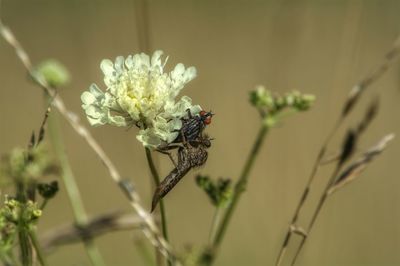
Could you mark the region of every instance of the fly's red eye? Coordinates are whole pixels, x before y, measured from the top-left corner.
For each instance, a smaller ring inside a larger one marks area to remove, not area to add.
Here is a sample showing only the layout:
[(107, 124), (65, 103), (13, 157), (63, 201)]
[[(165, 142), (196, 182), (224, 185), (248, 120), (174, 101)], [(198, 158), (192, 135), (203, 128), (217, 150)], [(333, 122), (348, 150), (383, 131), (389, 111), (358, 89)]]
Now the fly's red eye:
[(204, 121), (205, 124), (208, 125), (211, 123), (211, 117), (207, 117)]
[(205, 116), (206, 115), (206, 111), (202, 110), (202, 112), (201, 110), (199, 114), (201, 115), (199, 116)]

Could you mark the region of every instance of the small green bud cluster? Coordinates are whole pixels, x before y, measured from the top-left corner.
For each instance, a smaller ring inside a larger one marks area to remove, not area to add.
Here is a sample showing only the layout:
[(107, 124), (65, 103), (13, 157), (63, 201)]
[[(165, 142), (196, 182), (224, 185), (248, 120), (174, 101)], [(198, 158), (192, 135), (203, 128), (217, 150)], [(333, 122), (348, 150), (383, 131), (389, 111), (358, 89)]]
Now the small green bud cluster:
[(233, 193), (232, 192), (231, 179), (226, 179), (220, 178), (214, 183), (208, 176), (204, 176), (198, 175), (196, 178), (196, 182), (199, 187), (206, 193), (214, 206), (219, 207), (223, 207), (227, 205), (231, 199)]
[[(2, 207), (0, 209), (0, 254), (2, 262), (7, 262), (12, 261), (13, 254), (13, 250), (19, 232), (28, 230), (32, 230), (36, 224), (39, 218), (42, 214), (42, 210), (37, 206), (37, 204), (30, 200), (22, 202), (10, 197), (6, 197)], [(11, 264), (5, 263), (8, 265), (15, 265)]]
[(4, 217), (5, 221), (16, 225), (21, 223), (26, 224), (31, 224), (37, 221), (38, 218), (42, 215), (42, 211), (37, 205), (37, 204), (30, 200), (24, 203), (13, 199), (6, 198), (4, 205), (0, 210), (1, 217)]
[(17, 230), (16, 231), (16, 226), (14, 223), (10, 223), (0, 212), (0, 254), (6, 259), (8, 255), (8, 254), (12, 253), (12, 251), (15, 245), (16, 236)]
[(52, 88), (57, 88), (61, 86), (65, 86), (70, 80), (70, 75), (68, 71), (64, 65), (63, 65), (58, 61), (54, 59), (50, 59), (42, 62), (37, 66), (34, 73), (35, 77), (39, 79), (40, 80), (45, 80), (49, 86), (54, 87)]
[(276, 122), (276, 118), (279, 113), (285, 109), (290, 109), (293, 111), (306, 111), (311, 107), (315, 100), (315, 96), (308, 94), (303, 94), (298, 91), (293, 91), (284, 95), (277, 95), (267, 90), (262, 86), (258, 86), (256, 89), (250, 92), (250, 103), (258, 109), (263, 118), (272, 125)]
[(0, 165), (0, 177), (5, 177), (13, 179), (14, 181), (23, 182), (30, 180), (35, 180), (47, 175), (54, 174), (58, 174), (58, 167), (54, 163), (49, 157), (45, 149), (41, 148), (44, 146), (40, 146), (33, 149), (26, 150), (21, 148), (17, 148), (13, 149), (10, 153), (2, 158)]
[[(21, 245), (28, 246), (31, 236), (27, 235), (35, 231), (38, 220), (42, 215), (42, 210), (46, 204), (48, 199), (54, 197), (58, 190), (58, 185), (56, 181), (49, 183), (39, 183), (40, 179), (51, 174), (58, 174), (58, 167), (50, 160), (46, 151), (42, 145), (38, 145), (40, 139), (36, 144), (34, 134), (32, 134), (31, 140), (27, 149), (15, 148), (8, 154), (2, 157), (0, 161), (0, 179), (1, 185), (7, 185), (12, 184), (15, 192), (13, 196), (6, 197), (0, 209), (0, 260), (6, 265), (14, 265), (13, 258), (13, 248), (18, 238)], [(37, 198), (36, 193), (40, 194), (43, 199), (42, 203), (39, 207), (37, 202), (33, 202)], [(43, 138), (43, 133), (39, 133), (42, 134), (39, 138)]]

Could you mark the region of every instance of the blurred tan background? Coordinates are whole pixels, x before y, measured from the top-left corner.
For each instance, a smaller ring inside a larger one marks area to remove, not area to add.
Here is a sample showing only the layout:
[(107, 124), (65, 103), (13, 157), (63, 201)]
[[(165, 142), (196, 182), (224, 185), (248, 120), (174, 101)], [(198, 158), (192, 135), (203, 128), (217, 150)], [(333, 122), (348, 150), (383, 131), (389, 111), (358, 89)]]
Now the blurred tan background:
[[(321, 144), (336, 119), (350, 88), (380, 62), (400, 31), (400, 1), (296, 1), (152, 1), (148, 2), (149, 20), (149, 38), (151, 49), (162, 49), (170, 57), (167, 67), (171, 68), (178, 62), (195, 66), (199, 76), (182, 91), (206, 109), (210, 109), (217, 114), (207, 132), (215, 138), (206, 166), (197, 172), (236, 179), (258, 129), (258, 115), (248, 103), (248, 92), (259, 84), (281, 93), (293, 89), (315, 94), (318, 100), (311, 111), (290, 118), (270, 133), (252, 172), (247, 191), (243, 196), (229, 228), (216, 265), (273, 265), (287, 226)], [(76, 112), (87, 124), (81, 106), (80, 95), (93, 82), (104, 88), (99, 64), (102, 59), (140, 52), (135, 5), (134, 1), (79, 1), (75, 0), (43, 1), (16, 1), (4, 0), (1, 11), (4, 21), (14, 32), (35, 62), (54, 57), (65, 64), (72, 74), (72, 83), (60, 92), (68, 107)], [(338, 193), (327, 203), (297, 265), (389, 266), (400, 265), (400, 220), (399, 139), (394, 140), (387, 151), (370, 166), (361, 178)], [(32, 130), (38, 127), (43, 111), (42, 92), (29, 81), (25, 71), (8, 44), (0, 39), (0, 152), (4, 153), (16, 146), (25, 146)], [(70, 159), (89, 214), (97, 214), (117, 209), (130, 211), (129, 206), (95, 155), (65, 122), (63, 132)], [(191, 172), (166, 198), (170, 235), (173, 245), (182, 250), (186, 244), (200, 245), (207, 241), (213, 210), (206, 197), (196, 186)], [(141, 195), (149, 207), (152, 192), (143, 149), (135, 137), (136, 131), (104, 126), (90, 130), (114, 161), (123, 175), (133, 179)], [(388, 132), (400, 133), (400, 78), (399, 67), (396, 63), (386, 75), (370, 88), (346, 125), (354, 125), (371, 98), (379, 95), (381, 102), (380, 114), (361, 141), (361, 149), (366, 148)], [(103, 236), (96, 241), (109, 265), (143, 265), (142, 260), (132, 244), (132, 231)], [(40, 232), (72, 220), (71, 209), (63, 186), (58, 197), (50, 203), (40, 224)], [(81, 244), (60, 248), (49, 257), (50, 265), (90, 265)], [(329, 166), (320, 173), (312, 198), (316, 200), (330, 170)], [(167, 158), (160, 158), (160, 174), (165, 176), (172, 167)], [(343, 129), (330, 147), (332, 152), (337, 151), (343, 133)], [(136, 237), (142, 236), (141, 232), (135, 232)]]

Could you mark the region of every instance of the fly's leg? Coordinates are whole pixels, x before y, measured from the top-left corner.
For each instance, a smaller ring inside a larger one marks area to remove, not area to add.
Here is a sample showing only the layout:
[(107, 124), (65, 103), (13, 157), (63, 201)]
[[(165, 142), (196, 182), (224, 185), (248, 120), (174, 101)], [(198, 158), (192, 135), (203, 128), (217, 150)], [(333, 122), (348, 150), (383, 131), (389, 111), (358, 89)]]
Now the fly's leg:
[[(190, 149), (190, 144), (187, 142), (186, 137), (184, 134), (184, 132), (182, 128), (180, 131), (181, 132), (183, 148), (182, 146), (178, 151), (178, 156), (182, 156), (180, 155), (182, 154), (188, 154), (180, 151), (184, 151), (180, 149), (184, 149), (186, 150)], [(186, 158), (183, 158), (179, 157), (179, 162), (182, 162), (186, 160)], [(183, 174), (181, 172), (181, 167), (176, 167), (176, 170), (177, 168), (179, 174)], [(186, 155), (182, 155), (184, 156)]]
[[(191, 147), (190, 143), (186, 140), (186, 137), (182, 128), (180, 131), (180, 133), (182, 137), (182, 143), (185, 148), (189, 148), (190, 145)], [(189, 108), (188, 110), (190, 111)]]
[(160, 149), (156, 149), (157, 151), (163, 154), (169, 155), (168, 156), (169, 158), (173, 164), (175, 168), (177, 168), (177, 164), (176, 164), (175, 160), (174, 160), (172, 155), (169, 151)]
[(157, 148), (156, 151), (160, 152), (160, 153), (168, 155), (168, 156), (176, 169), (177, 165), (177, 164), (173, 158), (171, 152), (169, 152), (169, 150), (176, 149), (180, 147), (181, 147), (181, 145), (175, 144), (169, 144), (165, 146), (160, 147), (162, 148)]
[(187, 111), (189, 119), (193, 118), (193, 116), (189, 107), (186, 111)]

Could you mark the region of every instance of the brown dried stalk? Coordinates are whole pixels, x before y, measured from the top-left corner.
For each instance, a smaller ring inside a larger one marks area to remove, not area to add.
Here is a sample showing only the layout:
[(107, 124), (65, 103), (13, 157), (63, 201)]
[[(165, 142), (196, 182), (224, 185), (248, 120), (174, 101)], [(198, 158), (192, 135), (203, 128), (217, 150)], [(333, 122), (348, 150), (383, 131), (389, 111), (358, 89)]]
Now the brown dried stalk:
[[(370, 104), (367, 109), (366, 111), (363, 119), (356, 128), (356, 130), (352, 131), (354, 135), (355, 134), (359, 136), (367, 129), (371, 122), (375, 117), (377, 113), (379, 105), (379, 103), (378, 98), (375, 98)], [(321, 161), (320, 165), (323, 165), (335, 162), (339, 160), (340, 159), (343, 152), (339, 152), (337, 153), (332, 155)]]
[(394, 138), (394, 134), (390, 134), (383, 137), (377, 144), (366, 151), (359, 159), (354, 162), (345, 170), (339, 175), (334, 174), (328, 183), (322, 195), (314, 212), (311, 220), (308, 227), (306, 234), (302, 235), (302, 240), (296, 252), (291, 264), (292, 266), (296, 264), (297, 259), (309, 236), (311, 231), (313, 228), (317, 218), (321, 211), (328, 197), (341, 188), (352, 181), (359, 176), (362, 172), (373, 159), (383, 152), (386, 147), (388, 142)]
[(88, 219), (87, 225), (83, 227), (72, 223), (72, 224), (63, 225), (45, 232), (41, 240), (44, 249), (49, 252), (57, 246), (75, 243), (87, 238), (92, 239), (108, 233), (123, 230), (139, 229), (144, 225), (142, 220), (137, 215), (125, 214), (119, 212), (110, 213), (104, 214)]
[(386, 147), (388, 142), (394, 138), (394, 134), (389, 134), (382, 138), (376, 145), (372, 147), (363, 154), (359, 159), (354, 162), (343, 171), (332, 183), (327, 193), (330, 195), (347, 184), (351, 182), (361, 174), (368, 164), (380, 154), (381, 154)]
[(0, 19), (0, 34), (14, 49), (18, 58), (23, 64), (35, 83), (41, 87), (51, 98), (54, 98), (53, 105), (68, 122), (78, 135), (84, 139), (90, 147), (98, 156), (107, 169), (114, 182), (118, 185), (129, 200), (130, 204), (135, 210), (146, 225), (142, 229), (146, 236), (151, 242), (156, 247), (160, 250), (160, 252), (170, 260), (178, 263), (177, 257), (175, 256), (171, 246), (167, 242), (161, 235), (159, 230), (153, 218), (141, 204), (139, 195), (133, 188), (131, 182), (122, 179), (116, 168), (110, 159), (88, 130), (82, 125), (77, 115), (71, 111), (67, 109), (61, 97), (55, 93), (55, 92), (45, 80), (34, 74), (33, 66), (28, 55), (17, 40), (12, 32)]
[[(323, 143), (321, 148), (315, 161), (310, 175), (307, 182), (304, 190), (292, 217), (290, 225), (288, 227), (284, 240), (278, 255), (275, 265), (280, 266), (286, 253), (291, 237), (293, 233), (290, 228), (296, 224), (300, 213), (307, 199), (316, 175), (319, 169), (323, 164), (323, 159), (326, 153), (327, 148), (332, 138), (354, 107), (361, 97), (363, 92), (371, 85), (379, 79), (390, 67), (398, 58), (400, 53), (400, 36), (398, 36), (391, 49), (386, 53), (382, 62), (376, 67), (374, 71), (365, 77), (350, 90), (348, 97), (342, 109), (341, 114), (334, 126)], [(371, 118), (376, 114), (371, 108)], [(364, 131), (365, 127), (361, 127), (361, 131)]]

